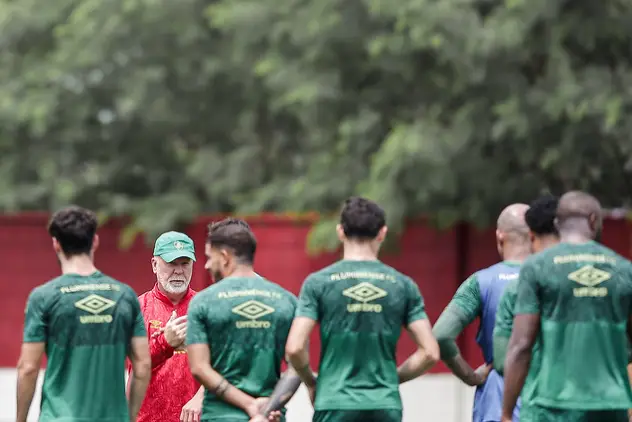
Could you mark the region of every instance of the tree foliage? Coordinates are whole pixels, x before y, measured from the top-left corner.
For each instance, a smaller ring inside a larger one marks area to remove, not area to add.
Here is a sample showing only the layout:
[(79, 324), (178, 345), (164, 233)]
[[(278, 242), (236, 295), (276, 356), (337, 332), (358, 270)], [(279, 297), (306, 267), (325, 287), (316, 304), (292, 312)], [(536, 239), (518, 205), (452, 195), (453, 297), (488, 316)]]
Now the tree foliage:
[[(632, 3), (621, 0), (400, 0), (278, 0), (275, 4), (250, 0), (182, 0), (174, 3), (151, 0), (23, 0), (19, 2), (0, 0), (2, 32), (0, 65), (0, 210), (53, 209), (73, 201), (99, 210), (103, 216), (131, 215), (135, 218), (128, 235), (142, 229), (153, 234), (189, 220), (202, 212), (318, 211), (328, 215), (350, 194), (365, 194), (386, 206), (390, 224), (397, 230), (407, 216), (426, 214), (442, 227), (460, 220), (487, 225), (504, 204), (529, 200), (541, 191), (561, 192), (575, 187), (596, 193), (608, 207), (627, 205), (632, 197), (632, 66)], [(327, 219), (312, 232), (313, 247), (331, 244), (331, 221)]]

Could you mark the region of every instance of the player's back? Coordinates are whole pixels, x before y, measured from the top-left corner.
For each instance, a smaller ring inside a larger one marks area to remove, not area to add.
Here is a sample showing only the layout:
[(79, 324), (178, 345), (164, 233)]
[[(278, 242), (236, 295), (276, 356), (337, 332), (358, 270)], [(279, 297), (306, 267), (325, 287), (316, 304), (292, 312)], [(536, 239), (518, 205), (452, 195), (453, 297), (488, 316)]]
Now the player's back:
[[(505, 261), (479, 271), (475, 274), (481, 298), (480, 324), (476, 339), (482, 351), (486, 363), (492, 363), (494, 359), (493, 352), (493, 334), (498, 306), (505, 289), (510, 282), (517, 281), (521, 263)], [(476, 388), (473, 411), (473, 420), (477, 421), (500, 420), (502, 405), (502, 399), (504, 384), (503, 378), (497, 371), (492, 370), (487, 378), (486, 382)], [(516, 415), (519, 410), (519, 406), (515, 410)]]
[[(189, 331), (186, 343), (203, 342), (210, 346), (212, 367), (237, 388), (255, 397), (266, 397), (270, 395), (279, 379), (285, 346), (296, 308), (297, 300), (295, 296), (280, 286), (259, 276), (253, 277), (228, 277), (200, 292), (194, 297), (189, 306)], [(203, 420), (221, 419), (229, 417), (249, 419), (243, 411), (206, 392), (204, 403)]]
[(630, 262), (604, 246), (594, 242), (581, 244), (560, 243), (536, 255), (526, 262), (520, 277), (517, 313), (524, 313), (525, 297), (532, 297), (534, 301), (539, 301), (541, 350), (541, 364), (538, 376), (538, 392), (535, 404), (562, 409), (589, 410), (624, 409), (632, 406), (632, 393), (627, 373), (627, 326), (632, 307), (632, 266)]
[(411, 279), (379, 261), (357, 261), (343, 260), (309, 276), (303, 288), (317, 290), (321, 339), (321, 359), (319, 367), (315, 409), (320, 410), (352, 410), (401, 409), (396, 358), (396, 345), (415, 299), (420, 300), (418, 289)]
[(60, 276), (33, 290), (26, 311), (25, 342), (45, 341), (47, 360), (39, 421), (90, 422), (129, 422), (124, 378), (125, 360), (133, 333), (135, 319), (140, 311), (135, 293), (130, 287), (98, 272), (88, 276), (70, 274)]
[(476, 273), (477, 283), (478, 281), (482, 304), (481, 311), (481, 321), (476, 340), (481, 348), (486, 363), (491, 363), (493, 360), (493, 330), (495, 325), (497, 308), (503, 293), (508, 283), (512, 280), (517, 280), (521, 264), (512, 262), (501, 262)]

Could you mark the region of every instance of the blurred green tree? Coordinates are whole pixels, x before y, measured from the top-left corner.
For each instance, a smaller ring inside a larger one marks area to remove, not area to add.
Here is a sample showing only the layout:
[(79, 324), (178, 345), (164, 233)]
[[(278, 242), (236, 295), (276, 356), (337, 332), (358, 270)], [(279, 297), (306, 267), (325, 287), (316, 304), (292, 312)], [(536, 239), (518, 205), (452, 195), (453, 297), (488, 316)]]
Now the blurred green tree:
[[(405, 0), (399, 3), (386, 0), (279, 0), (273, 4), (249, 0), (159, 2), (155, 0), (47, 0), (0, 1), (0, 20), (3, 30), (0, 64), (0, 210), (51, 209), (72, 202), (96, 208), (104, 216), (133, 215), (128, 238), (139, 230), (155, 233), (187, 221), (202, 212), (317, 211), (329, 216), (349, 194), (365, 194), (385, 205), (390, 225), (397, 231), (406, 217), (425, 214), (442, 227), (459, 220), (489, 225), (502, 206), (514, 201), (527, 201), (540, 192), (583, 188), (596, 194), (608, 206), (627, 206), (632, 198), (632, 68), (632, 3), (620, 0), (475, 0)], [(309, 243), (314, 249), (336, 245), (328, 218), (313, 230)]]

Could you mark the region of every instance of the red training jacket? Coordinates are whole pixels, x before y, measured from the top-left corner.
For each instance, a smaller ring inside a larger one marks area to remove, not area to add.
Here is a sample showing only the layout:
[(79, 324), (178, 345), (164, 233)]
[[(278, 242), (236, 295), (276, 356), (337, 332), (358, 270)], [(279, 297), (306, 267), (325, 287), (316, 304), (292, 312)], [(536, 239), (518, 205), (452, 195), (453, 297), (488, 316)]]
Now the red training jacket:
[[(139, 412), (137, 422), (179, 422), (182, 408), (196, 393), (200, 386), (190, 373), (187, 356), (185, 350), (176, 350), (168, 344), (163, 334), (153, 336), (159, 329), (164, 327), (175, 309), (178, 317), (186, 315), (190, 301), (196, 293), (191, 288), (181, 302), (174, 306), (155, 284), (153, 289), (138, 297), (150, 340), (150, 351), (152, 363), (152, 377), (143, 403)], [(128, 373), (131, 373), (131, 364), (128, 359), (127, 365)]]

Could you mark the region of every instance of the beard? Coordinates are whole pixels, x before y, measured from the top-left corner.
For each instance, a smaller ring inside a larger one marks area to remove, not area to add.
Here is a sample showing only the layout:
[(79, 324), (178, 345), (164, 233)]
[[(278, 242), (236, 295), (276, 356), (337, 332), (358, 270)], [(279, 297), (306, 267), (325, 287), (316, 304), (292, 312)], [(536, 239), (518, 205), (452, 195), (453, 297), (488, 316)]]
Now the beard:
[(217, 270), (211, 270), (211, 274), (213, 278), (213, 281), (216, 283), (220, 281), (224, 278), (224, 276), (221, 271)]
[(178, 294), (183, 293), (187, 291), (189, 287), (190, 281), (187, 281), (179, 279), (177, 280), (168, 280), (161, 283), (162, 287), (166, 292), (174, 294)]

